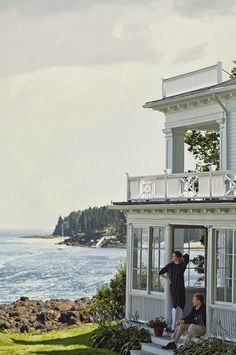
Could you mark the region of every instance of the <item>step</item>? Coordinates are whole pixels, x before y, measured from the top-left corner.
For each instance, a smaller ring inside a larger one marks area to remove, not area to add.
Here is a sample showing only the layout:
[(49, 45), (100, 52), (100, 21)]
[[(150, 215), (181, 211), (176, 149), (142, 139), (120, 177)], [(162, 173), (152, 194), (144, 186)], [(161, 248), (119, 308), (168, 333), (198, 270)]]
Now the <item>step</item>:
[[(157, 344), (161, 346), (166, 345), (167, 343), (172, 341), (170, 335), (164, 335), (161, 337), (159, 337), (151, 335), (151, 339), (152, 343)], [(183, 345), (186, 335), (182, 335), (179, 340), (178, 342), (178, 346)], [(191, 339), (194, 342), (198, 342), (202, 339), (198, 337), (195, 337)]]
[(141, 350), (130, 350), (130, 355), (152, 355), (152, 353)]
[(165, 335), (161, 337), (153, 336), (152, 334), (151, 339), (152, 343), (157, 344), (161, 346), (165, 345), (170, 342), (171, 342), (171, 337), (167, 335), (165, 337)]
[(161, 355), (171, 355), (169, 354), (173, 355), (173, 350), (168, 350), (162, 349), (160, 345), (151, 343), (142, 343), (142, 345), (141, 350), (146, 352), (150, 354)]

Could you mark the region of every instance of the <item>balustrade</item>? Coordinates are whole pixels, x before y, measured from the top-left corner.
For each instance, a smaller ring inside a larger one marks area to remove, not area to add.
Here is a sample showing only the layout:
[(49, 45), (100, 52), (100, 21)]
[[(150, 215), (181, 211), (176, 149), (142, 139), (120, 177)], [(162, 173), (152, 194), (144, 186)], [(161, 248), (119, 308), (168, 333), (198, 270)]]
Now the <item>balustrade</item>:
[(211, 170), (208, 172), (196, 172), (171, 174), (165, 171), (165, 174), (153, 176), (148, 176), (130, 177), (127, 173), (127, 201), (158, 200), (185, 200), (187, 199), (200, 200), (216, 198), (220, 198), (229, 199), (236, 198), (236, 171), (217, 171)]

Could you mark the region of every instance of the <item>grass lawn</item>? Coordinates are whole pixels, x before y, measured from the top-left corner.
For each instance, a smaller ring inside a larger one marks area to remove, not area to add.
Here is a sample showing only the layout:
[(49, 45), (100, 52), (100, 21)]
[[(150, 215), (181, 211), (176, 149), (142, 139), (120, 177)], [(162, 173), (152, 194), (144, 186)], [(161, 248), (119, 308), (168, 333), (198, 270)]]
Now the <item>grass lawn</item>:
[(118, 353), (102, 349), (96, 349), (89, 346), (89, 337), (94, 328), (90, 325), (58, 331), (53, 331), (46, 333), (34, 335), (35, 334), (25, 334), (5, 332), (0, 332), (0, 354), (11, 355), (31, 354), (54, 355), (93, 355), (114, 355)]

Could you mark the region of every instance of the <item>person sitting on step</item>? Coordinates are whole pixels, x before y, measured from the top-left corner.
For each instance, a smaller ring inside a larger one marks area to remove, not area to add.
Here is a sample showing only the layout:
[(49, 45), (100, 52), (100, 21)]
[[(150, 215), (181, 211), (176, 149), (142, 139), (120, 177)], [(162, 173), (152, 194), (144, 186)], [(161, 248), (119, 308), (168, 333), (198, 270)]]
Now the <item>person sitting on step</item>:
[(162, 346), (163, 349), (177, 349), (176, 343), (179, 339), (183, 333), (188, 332), (184, 341), (184, 345), (186, 345), (190, 342), (193, 337), (198, 336), (203, 336), (206, 331), (206, 309), (204, 303), (204, 298), (202, 294), (196, 293), (198, 294), (194, 294), (192, 301), (193, 307), (190, 313), (184, 318), (176, 321), (177, 327), (171, 337), (172, 341), (167, 344), (166, 346)]

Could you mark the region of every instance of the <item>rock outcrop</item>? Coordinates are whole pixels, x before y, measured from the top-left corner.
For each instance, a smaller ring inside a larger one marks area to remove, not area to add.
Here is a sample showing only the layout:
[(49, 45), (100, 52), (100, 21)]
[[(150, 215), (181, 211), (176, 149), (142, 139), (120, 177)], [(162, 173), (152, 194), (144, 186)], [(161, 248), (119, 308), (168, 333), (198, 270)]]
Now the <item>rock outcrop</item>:
[(46, 301), (31, 300), (27, 297), (22, 297), (13, 303), (0, 305), (0, 330), (9, 330), (15, 332), (28, 332), (33, 330), (37, 330), (41, 332), (45, 332), (56, 329), (62, 329), (69, 326), (80, 325), (83, 323), (91, 322), (91, 317), (87, 315), (86, 308), (91, 302), (89, 298), (83, 298), (75, 301), (60, 299), (53, 299)]

